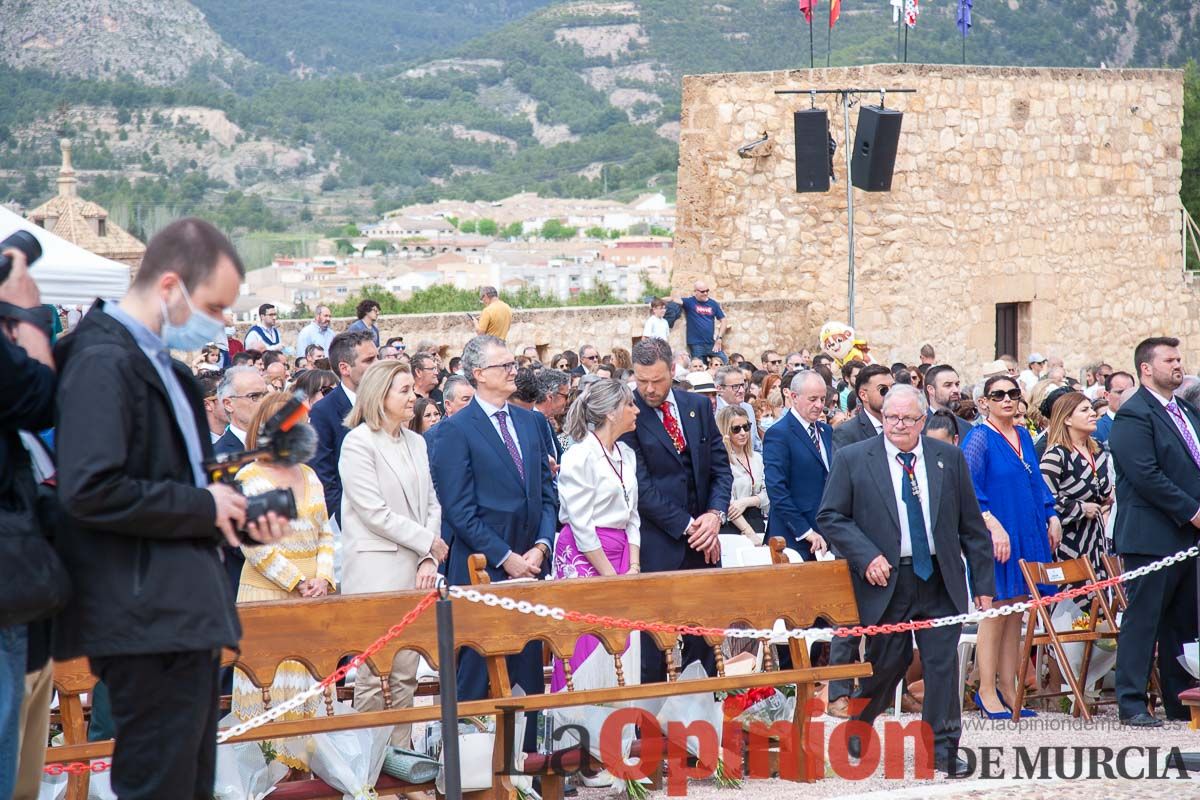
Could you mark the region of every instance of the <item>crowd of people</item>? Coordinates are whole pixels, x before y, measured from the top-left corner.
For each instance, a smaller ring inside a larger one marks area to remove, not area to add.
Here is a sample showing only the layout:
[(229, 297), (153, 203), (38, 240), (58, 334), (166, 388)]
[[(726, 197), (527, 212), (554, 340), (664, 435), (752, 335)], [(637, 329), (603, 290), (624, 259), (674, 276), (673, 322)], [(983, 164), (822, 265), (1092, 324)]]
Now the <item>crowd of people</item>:
[[(1085, 558), (1104, 576), (1103, 553), (1122, 553), (1131, 568), (1188, 547), (1200, 522), (1200, 379), (1183, 376), (1178, 340), (1150, 338), (1137, 347), (1133, 374), (1096, 363), (1075, 381), (1057, 359), (1030, 354), (1024, 372), (1009, 355), (981, 367), (971, 386), (926, 343), (914, 362), (875, 363), (865, 342), (844, 362), (819, 349), (769, 349), (752, 357), (724, 348), (728, 319), (703, 282), (690, 297), (653, 300), (642, 337), (629, 347), (513, 348), (507, 340), (513, 314), (490, 286), (483, 289), (474, 337), (456, 354), (443, 342), (380, 338), (378, 301), (364, 300), (353, 323), (337, 333), (325, 305), (291, 342), (266, 304), (242, 342), (226, 317), (245, 271), (229, 241), (205, 222), (182, 219), (154, 237), (128, 296), (118, 302), (98, 301), (50, 353), (51, 326), (8, 319), (0, 345), (6, 377), (0, 411), (5, 498), (12, 508), (41, 489), (57, 497), (62, 519), (44, 527), (74, 588), (70, 601), (25, 618), (5, 613), (0, 671), (0, 795), (32, 796), (46, 736), (50, 658), (86, 656), (101, 682), (92, 724), (108, 719), (117, 736), (112, 787), (123, 798), (179, 797), (181, 783), (211, 797), (219, 694), (232, 694), (232, 712), (243, 721), (263, 712), (263, 692), (239, 672), (221, 677), (219, 649), (238, 645), (236, 602), (431, 588), (442, 574), (453, 584), (469, 584), (468, 556), (482, 553), (491, 579), (575, 579), (720, 566), (723, 533), (761, 543), (777, 535), (803, 559), (846, 558), (864, 623), (939, 617), (1028, 598), (1019, 562)], [(1121, 721), (1136, 726), (1161, 725), (1146, 704), (1155, 649), (1167, 718), (1184, 718), (1177, 694), (1191, 682), (1175, 657), (1196, 631), (1195, 576), (1186, 562), (1132, 583), (1119, 647), (1117, 685)], [(870, 721), (886, 708), (914, 655), (906, 634), (835, 640), (830, 662), (872, 661), (873, 678), (829, 686), (829, 711)], [(936, 767), (954, 774), (960, 729), (956, 661), (959, 626), (943, 626), (917, 635), (926, 675), (922, 715), (934, 730)], [(1011, 717), (1020, 657), (1020, 614), (979, 624), (976, 706), (984, 717)], [(209, 478), (205, 463), (255, 451), (279, 411), (299, 392), (309, 401), (286, 453), (250, 460), (237, 473), (241, 491)], [(398, 654), (386, 683), (365, 669), (356, 673), (354, 706), (366, 710), (412, 703), (419, 657)], [(550, 690), (617, 685), (614, 659), (589, 636), (566, 662), (554, 660)], [(666, 657), (651, 640), (632, 637), (619, 670), (626, 684), (665, 679)], [(545, 692), (540, 642), (509, 658), (509, 679), (529, 694)], [(246, 497), (282, 488), (293, 492), (296, 518), (246, 519)], [(468, 648), (457, 664), (460, 700), (487, 696), (487, 665)], [(269, 697), (279, 703), (313, 685), (307, 670), (297, 664), (276, 673)], [(19, 262), (0, 299), (20, 308), (37, 308), (36, 288)], [(716, 670), (713, 650), (702, 638), (684, 636), (681, 662)], [(279, 760), (298, 771), (309, 769), (306, 741), (276, 742)], [(687, 327), (687, 353), (675, 353), (665, 338), (680, 318)], [(37, 440), (57, 450), (57, 470), (44, 466)], [(391, 743), (408, 747), (411, 731), (398, 725)], [(318, 713), (314, 704), (291, 712), (293, 719)], [(171, 351), (196, 354), (189, 368)]]

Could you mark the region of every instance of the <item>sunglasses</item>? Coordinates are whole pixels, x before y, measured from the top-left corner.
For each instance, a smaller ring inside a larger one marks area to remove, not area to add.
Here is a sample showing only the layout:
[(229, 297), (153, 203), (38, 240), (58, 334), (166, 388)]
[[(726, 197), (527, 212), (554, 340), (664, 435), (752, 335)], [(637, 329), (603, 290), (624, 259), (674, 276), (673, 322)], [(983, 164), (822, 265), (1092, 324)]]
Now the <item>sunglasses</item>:
[(783, 363), (782, 359), (778, 359), (776, 360), (768, 360), (768, 364), (774, 365), (778, 365)]
[(732, 425), (729, 429), (731, 434), (745, 433), (749, 433), (751, 430), (751, 425), (747, 423), (743, 425)]
[(1020, 388), (1014, 388), (1006, 391), (1002, 390), (996, 390), (992, 391), (987, 394), (988, 399), (994, 401), (998, 402), (1002, 401), (1006, 398), (1012, 401), (1017, 401), (1022, 399), (1022, 394)]
[(323, 386), (317, 390), (319, 394), (323, 397), (327, 395), (337, 387), (334, 385), (330, 385), (328, 386)]

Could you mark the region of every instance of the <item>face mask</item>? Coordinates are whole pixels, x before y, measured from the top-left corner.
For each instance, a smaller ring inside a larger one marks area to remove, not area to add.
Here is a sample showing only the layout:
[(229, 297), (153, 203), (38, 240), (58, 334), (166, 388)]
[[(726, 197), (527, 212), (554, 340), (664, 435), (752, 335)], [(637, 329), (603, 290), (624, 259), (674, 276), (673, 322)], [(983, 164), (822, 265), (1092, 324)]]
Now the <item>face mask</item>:
[(187, 351), (197, 351), (209, 342), (227, 343), (223, 321), (214, 319), (196, 310), (191, 303), (189, 293), (181, 281), (179, 285), (190, 312), (187, 320), (181, 326), (171, 323), (166, 302), (160, 301), (163, 321), (161, 337), (169, 348)]
[(227, 326), (223, 329), (227, 337), (231, 337), (236, 335), (236, 327), (232, 326)]

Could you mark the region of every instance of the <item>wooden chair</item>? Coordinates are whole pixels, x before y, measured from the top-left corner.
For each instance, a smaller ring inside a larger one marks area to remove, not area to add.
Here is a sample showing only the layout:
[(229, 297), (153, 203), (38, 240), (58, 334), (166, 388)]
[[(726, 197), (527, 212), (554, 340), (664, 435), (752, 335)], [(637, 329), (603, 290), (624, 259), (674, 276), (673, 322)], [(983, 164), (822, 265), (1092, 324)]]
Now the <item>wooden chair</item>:
[[(507, 582), (486, 586), (486, 590), (502, 597), (616, 617), (633, 617), (714, 628), (741, 622), (756, 628), (770, 628), (781, 615), (790, 627), (810, 627), (819, 616), (836, 624), (854, 624), (859, 620), (849, 573), (844, 561), (646, 574), (546, 582)], [(492, 697), (459, 703), (459, 716), (496, 716), (501, 723), (519, 712), (793, 683), (797, 688), (796, 714), (792, 721), (794, 769), (801, 780), (812, 781), (824, 776), (806, 762), (806, 737), (814, 682), (870, 675), (869, 663), (812, 668), (806, 647), (789, 640), (794, 669), (726, 677), (721, 657), (717, 660), (718, 676), (679, 682), (677, 666), (670, 663), (667, 682), (511, 697), (505, 657), (520, 652), (529, 641), (541, 639), (558, 658), (569, 658), (580, 635), (594, 634), (610, 655), (624, 652), (630, 631), (581, 622), (555, 621), (454, 598), (455, 646), (475, 648), (487, 661)], [(241, 653), (226, 653), (224, 663), (237, 665), (268, 698), (276, 669), (284, 660), (300, 661), (317, 680), (334, 672), (341, 657), (359, 652), (423, 599), (425, 592), (338, 596), (305, 601), (302, 612), (290, 601), (249, 603), (239, 606), (243, 635)], [(440, 707), (431, 705), (269, 723), (230, 741), (256, 741), (350, 729), (440, 720)], [(433, 609), (423, 614), (363, 666), (385, 676), (398, 650), (416, 650), (431, 664), (437, 664), (437, 634)], [(339, 797), (322, 782), (314, 779), (280, 785), (272, 795), (283, 800)], [(56, 763), (110, 755), (111, 742), (51, 748), (46, 761)], [(515, 800), (515, 790), (501, 763), (496, 763), (492, 788), (478, 797)], [(561, 798), (561, 775), (542, 774), (542, 796), (548, 800)], [(669, 654), (675, 645), (675, 634), (653, 633), (653, 641)], [(376, 787), (381, 793), (427, 787), (409, 787), (385, 777)], [(547, 765), (547, 757), (529, 757), (525, 770), (534, 772)], [(475, 580), (486, 579), (481, 556), (474, 556), (472, 564)], [(719, 646), (721, 636), (713, 636), (707, 643)], [(504, 756), (497, 747), (496, 762)]]
[[(91, 672), (87, 658), (79, 658), (61, 662), (55, 662), (54, 667), (53, 683), (59, 699), (59, 714), (62, 725), (64, 745), (82, 745), (87, 743), (87, 711), (82, 701), (82, 696), (93, 692), (97, 679)], [(90, 782), (88, 773), (68, 776), (66, 800), (87, 800)]]
[[(1026, 697), (1025, 682), (1032, 654), (1037, 647), (1051, 646), (1055, 652), (1058, 664), (1070, 688), (1069, 692), (1054, 691), (1040, 692), (1030, 697), (1052, 697), (1073, 694), (1076, 700), (1076, 714), (1081, 714), (1085, 720), (1091, 720), (1085, 689), (1085, 685), (1095, 642), (1102, 640), (1116, 641), (1118, 633), (1116, 622), (1104, 592), (1093, 592), (1088, 612), (1088, 626), (1084, 629), (1056, 630), (1051, 619), (1051, 609), (1044, 605), (1029, 615), (1022, 646), (1021, 664), (1016, 698), (1013, 708), (1013, 720), (1017, 722)], [(1038, 584), (1065, 587), (1071, 584), (1096, 582), (1097, 577), (1088, 558), (1078, 558), (1073, 560), (1047, 563), (1029, 562), (1021, 558), (1019, 564), (1032, 599), (1041, 599)], [(1063, 644), (1082, 642), (1084, 647), (1078, 676), (1072, 671)], [(1097, 630), (1099, 620), (1105, 622), (1109, 629), (1105, 631)]]

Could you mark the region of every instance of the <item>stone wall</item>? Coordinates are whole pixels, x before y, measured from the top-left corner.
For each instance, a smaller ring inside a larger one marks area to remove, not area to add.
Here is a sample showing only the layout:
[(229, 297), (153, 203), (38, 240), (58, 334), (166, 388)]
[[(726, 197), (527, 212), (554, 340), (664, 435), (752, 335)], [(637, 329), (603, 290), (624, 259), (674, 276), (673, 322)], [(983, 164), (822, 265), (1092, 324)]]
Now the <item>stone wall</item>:
[[(789, 338), (812, 341), (823, 321), (847, 317), (847, 242), (842, 110), (836, 95), (818, 97), (817, 104), (830, 112), (837, 180), (828, 194), (796, 194), (792, 112), (809, 107), (808, 96), (773, 94), (777, 88), (915, 87), (916, 95), (889, 94), (886, 105), (905, 112), (892, 189), (889, 193), (855, 192), (857, 284), (856, 322), (880, 359), (916, 361), (919, 344), (928, 341), (972, 378), (995, 353), (996, 303), (1020, 303), (1021, 359), (1032, 349), (1064, 357), (1071, 375), (1096, 356), (1129, 370), (1133, 345), (1147, 334), (1180, 335), (1190, 349), (1200, 346), (1200, 330), (1192, 288), (1183, 273), (1179, 192), (1181, 179), (1182, 72), (1161, 70), (1081, 70), (887, 65), (852, 68), (692, 76), (684, 79), (674, 283), (677, 289), (705, 277), (718, 298), (784, 297), (807, 312), (782, 316)], [(774, 143), (770, 157), (741, 159), (735, 151), (767, 131)], [(863, 104), (878, 104), (878, 95), (862, 95)]]
[[(564, 349), (577, 350), (582, 343), (592, 344), (605, 353), (618, 345), (628, 349), (641, 335), (648, 312), (646, 305), (615, 305), (611, 306), (515, 310), (509, 337), (510, 346), (516, 351), (530, 345), (538, 345), (546, 359)], [(770, 347), (785, 351), (815, 344), (815, 337), (803, 337), (800, 333), (820, 326), (820, 320), (810, 319), (808, 309), (783, 300), (737, 300), (722, 304), (733, 327), (726, 340), (728, 352), (739, 351), (757, 363), (760, 353)], [(461, 313), (381, 316), (378, 322), (382, 340), (402, 335), (411, 350), (423, 338), (450, 346), (450, 354), (457, 354), (475, 331), (474, 323)], [(299, 331), (309, 320), (284, 320), (279, 323), (286, 344), (294, 344)], [(683, 349), (685, 324), (681, 318), (671, 330), (671, 343), (674, 348)], [(333, 320), (334, 330), (343, 331), (354, 319)], [(250, 326), (242, 323), (238, 328), (238, 336), (243, 339)]]

